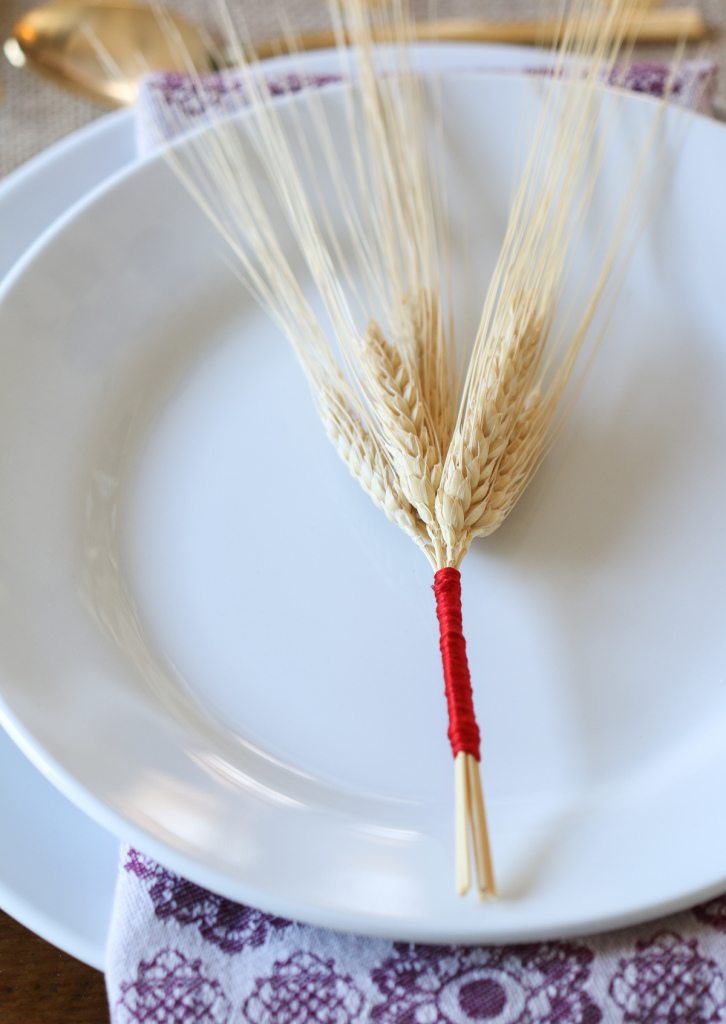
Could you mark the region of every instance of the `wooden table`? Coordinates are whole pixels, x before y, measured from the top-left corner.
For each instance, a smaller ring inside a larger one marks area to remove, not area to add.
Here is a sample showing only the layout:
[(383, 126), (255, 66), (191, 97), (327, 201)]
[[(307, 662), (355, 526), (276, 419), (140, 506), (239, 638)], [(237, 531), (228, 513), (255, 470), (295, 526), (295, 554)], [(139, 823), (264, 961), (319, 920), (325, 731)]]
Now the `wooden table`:
[(59, 951), (30, 932), (5, 914), (0, 913), (0, 1023), (5, 1024), (108, 1024), (109, 1018), (104, 983), (102, 974)]

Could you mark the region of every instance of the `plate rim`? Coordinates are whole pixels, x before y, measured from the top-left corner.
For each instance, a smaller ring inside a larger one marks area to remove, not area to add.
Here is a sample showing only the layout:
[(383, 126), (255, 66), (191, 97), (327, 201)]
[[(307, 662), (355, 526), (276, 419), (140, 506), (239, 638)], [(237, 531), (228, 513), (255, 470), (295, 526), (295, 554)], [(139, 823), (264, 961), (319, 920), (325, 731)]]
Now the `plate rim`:
[[(129, 110), (120, 110), (104, 114), (59, 140), (15, 168), (0, 181), (0, 212), (16, 200), (17, 192), (31, 192), (41, 187), (45, 176), (62, 170), (69, 161), (80, 158), (93, 162), (98, 146), (110, 140), (121, 140), (133, 121), (133, 113)], [(42, 899), (31, 900), (0, 872), (0, 907), (2, 911), (50, 944), (94, 969), (102, 971), (105, 965), (105, 939), (82, 932), (76, 922), (65, 919), (45, 906)], [(103, 927), (96, 930), (106, 932), (111, 913), (118, 858), (117, 852), (106, 866), (108, 877), (104, 889), (94, 890), (93, 897), (98, 903), (97, 915), (102, 916)], [(38, 768), (0, 724), (0, 742), (12, 748), (10, 756), (18, 756), (18, 772), (14, 776), (14, 785), (26, 778), (25, 772), (37, 774)], [(66, 798), (41, 771), (44, 786), (50, 785), (48, 799), (63, 805), (63, 813), (72, 823), (73, 835), (80, 809)], [(18, 244), (11, 232), (4, 247), (11, 257), (0, 271), (1, 283), (28, 249), (24, 239)], [(88, 830), (101, 842), (115, 842), (117, 837), (86, 816)], [(69, 209), (78, 199), (59, 199), (59, 215)], [(37, 223), (35, 228), (43, 234), (54, 222), (54, 216), (49, 221), (43, 215), (41, 228)], [(94, 859), (106, 856), (106, 852), (92, 848), (91, 855)], [(67, 178), (63, 176), (59, 191), (67, 188)], [(90, 849), (85, 845), (82, 853), (87, 857)], [(65, 839), (70, 848), (76, 839)]]
[(53, 758), (42, 752), (9, 711), (0, 694), (0, 722), (23, 753), (61, 793), (100, 826), (117, 837), (123, 844), (139, 849), (171, 871), (216, 894), (273, 915), (306, 925), (365, 937), (435, 945), (443, 943), (466, 946), (479, 945), (514, 945), (540, 941), (550, 941), (611, 932), (678, 913), (722, 894), (726, 888), (726, 872), (716, 880), (697, 886), (670, 899), (646, 901), (623, 912), (582, 918), (576, 922), (564, 918), (554, 925), (527, 926), (498, 930), (489, 928), (484, 935), (469, 928), (443, 927), (430, 923), (403, 928), (393, 920), (356, 915), (353, 923), (348, 912), (278, 897), (274, 893), (248, 889), (238, 880), (235, 885), (236, 893), (230, 896), (229, 880), (220, 873), (181, 853), (136, 825), (125, 820), (122, 814), (113, 810), (92, 794)]

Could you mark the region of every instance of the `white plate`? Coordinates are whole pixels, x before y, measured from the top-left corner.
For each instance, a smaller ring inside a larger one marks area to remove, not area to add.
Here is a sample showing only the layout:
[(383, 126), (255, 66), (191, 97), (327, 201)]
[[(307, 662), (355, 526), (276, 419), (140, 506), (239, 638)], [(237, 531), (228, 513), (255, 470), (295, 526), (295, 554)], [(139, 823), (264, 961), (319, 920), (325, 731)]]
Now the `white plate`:
[(118, 864), (118, 841), (69, 802), (38, 772), (6, 734), (0, 732), (0, 771), (3, 783), (0, 807), (4, 816), (3, 837), (0, 843), (0, 907), (49, 942), (94, 967), (102, 969)]
[[(0, 843), (0, 907), (43, 938), (96, 968), (102, 969), (118, 862), (118, 840), (69, 803), (32, 765), (6, 733), (0, 730), (0, 776), (6, 783), (0, 787), (0, 819), (3, 823), (3, 837)], [(4, 276), (27, 247), (68, 207), (107, 177), (135, 158), (133, 116), (129, 111), (106, 116), (45, 151), (0, 183), (0, 277)]]
[[(723, 659), (724, 481), (713, 472), (726, 436), (721, 390), (726, 372), (718, 245), (726, 230), (718, 169), (726, 158), (726, 134), (718, 125), (694, 117), (662, 213), (644, 239), (595, 374), (569, 430), (520, 509), (498, 536), (472, 553), (465, 569), (466, 620), (485, 742), (487, 784), (503, 900), (486, 908), (451, 895), (451, 773), (445, 739), (429, 572), (409, 542), (384, 522), (342, 470), (323, 437), (290, 354), (227, 273), (217, 239), (158, 160), (133, 171), (62, 223), (19, 269), (4, 291), (0, 321), (0, 477), (3, 481), (0, 583), (4, 591), (0, 638), (5, 725), (55, 783), (98, 820), (196, 881), (238, 899), (299, 919), (370, 933), (434, 941), (512, 941), (612, 926), (683, 905), (723, 887), (726, 835), (714, 808), (725, 781)], [(447, 126), (459, 154), (480, 147), (455, 198), (470, 210), (485, 165), (491, 211), (503, 205), (521, 97), (545, 83), (477, 79), (447, 82)], [(616, 177), (654, 109), (648, 101), (627, 99), (625, 127), (606, 169)], [(285, 417), (270, 418), (274, 392), (285, 394)]]
[[(80, 811), (45, 780), (4, 731), (0, 729), (0, 777), (12, 780), (12, 785), (0, 787), (0, 818), (6, 826), (0, 849), (0, 907), (48, 941), (93, 966), (102, 969), (117, 868), (117, 840)], [(133, 113), (126, 111), (106, 116), (49, 148), (0, 183), (0, 278), (5, 275), (27, 247), (41, 235), (53, 221), (98, 184), (135, 159)], [(427, 67), (489, 66), (516, 69), (536, 63), (537, 55), (526, 48), (477, 46), (422, 47), (421, 62)], [(336, 54), (320, 52), (296, 58), (306, 70), (327, 73), (336, 66)], [(290, 64), (286, 57), (267, 62), (270, 69), (284, 70)]]

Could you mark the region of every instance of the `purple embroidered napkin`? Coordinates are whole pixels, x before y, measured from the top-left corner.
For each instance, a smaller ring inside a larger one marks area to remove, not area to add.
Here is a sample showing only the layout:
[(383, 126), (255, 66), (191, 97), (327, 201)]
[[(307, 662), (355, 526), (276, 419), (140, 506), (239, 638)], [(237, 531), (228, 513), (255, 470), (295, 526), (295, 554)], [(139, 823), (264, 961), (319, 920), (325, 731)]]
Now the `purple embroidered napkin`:
[(123, 855), (108, 953), (107, 981), (113, 1024), (334, 1024), (475, 1024), (709, 1024), (726, 1019), (726, 897), (664, 921), (599, 937), (513, 947), (430, 947), (361, 938), (298, 925), (219, 898), (164, 869), (130, 848)]
[[(234, 71), (204, 78), (204, 96), (202, 105), (197, 87), (189, 76), (176, 73), (161, 73), (148, 76), (142, 83), (137, 111), (136, 128), (137, 147), (141, 156), (158, 149), (160, 129), (166, 135), (177, 116), (179, 124), (186, 130), (193, 128), (196, 119), (204, 123), (204, 111), (217, 98), (220, 108), (224, 110), (227, 96), (234, 95), (237, 105), (244, 94), (244, 86)], [(675, 76), (668, 65), (652, 61), (635, 62), (625, 67), (616, 67), (609, 76), (610, 83), (631, 91), (659, 97), (667, 90), (671, 102), (712, 116), (717, 77), (716, 65), (711, 62), (694, 60), (683, 63)], [(319, 88), (342, 80), (339, 75), (317, 73), (303, 75), (278, 73), (267, 77), (267, 84), (272, 95), (288, 94), (309, 87)], [(500, 69), (494, 66), (476, 68), (462, 67), (461, 72), (483, 71), (505, 74), (521, 73), (522, 69)], [(534, 62), (525, 72), (531, 74), (549, 74), (548, 64)]]
[[(351, 936), (300, 925), (227, 901), (171, 873), (136, 850), (123, 849), (107, 955), (107, 985), (113, 1024), (359, 1024), (370, 1021), (385, 1024), (588, 1024), (708, 1024), (726, 1020), (726, 896), (660, 922), (599, 937), (513, 947), (466, 948), (417, 946)], [(186, 128), (198, 114), (195, 85), (183, 75), (151, 75), (142, 89), (137, 118), (138, 145), (142, 154), (156, 147), (159, 110), (168, 126), (177, 112)], [(715, 66), (702, 62), (685, 63), (669, 88), (672, 101), (709, 113), (715, 85)], [(616, 73), (618, 84), (637, 91), (661, 96), (670, 76), (664, 64), (638, 63)], [(269, 81), (273, 91), (288, 92), (337, 80), (332, 76), (297, 77), (280, 74)], [(216, 80), (221, 105), (229, 91), (244, 95), (239, 81), (228, 75)], [(531, 67), (530, 73), (547, 73), (547, 67)]]

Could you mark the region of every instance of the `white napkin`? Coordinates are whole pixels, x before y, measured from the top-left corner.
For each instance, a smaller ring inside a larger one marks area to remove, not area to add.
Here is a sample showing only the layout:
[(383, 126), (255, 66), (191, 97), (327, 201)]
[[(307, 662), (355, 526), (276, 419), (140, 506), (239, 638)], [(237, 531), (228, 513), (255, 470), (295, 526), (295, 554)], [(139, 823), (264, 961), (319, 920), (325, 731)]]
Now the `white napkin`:
[(107, 982), (113, 1024), (361, 1024), (475, 1024), (712, 1024), (726, 1020), (726, 897), (659, 922), (597, 937), (511, 947), (433, 947), (362, 938), (296, 924), (223, 899), (171, 873), (130, 848), (123, 851), (108, 951)]

